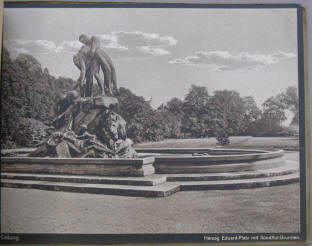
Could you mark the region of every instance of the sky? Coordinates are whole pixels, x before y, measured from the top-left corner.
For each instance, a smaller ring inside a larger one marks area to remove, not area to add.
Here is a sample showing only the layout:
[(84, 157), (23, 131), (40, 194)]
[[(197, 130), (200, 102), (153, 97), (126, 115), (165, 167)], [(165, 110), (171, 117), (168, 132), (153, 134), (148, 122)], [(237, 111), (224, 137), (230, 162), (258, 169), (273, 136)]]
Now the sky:
[(242, 97), (253, 96), (259, 106), (268, 98), (284, 91), (288, 86), (298, 86), (297, 35), (297, 20), (296, 9), (206, 9), (130, 8), (32, 8), (22, 9), (4, 8), (4, 23), (3, 42), (13, 58), (19, 53), (28, 53), (34, 56), (52, 75), (69, 77), (75, 80), (79, 77), (79, 71), (73, 63), (72, 58), (82, 45), (77, 41), (80, 34), (99, 37), (103, 49), (111, 56), (117, 72), (117, 84), (127, 88), (148, 100), (156, 107), (174, 97), (182, 99), (187, 93), (192, 84), (207, 87), (210, 95), (216, 90), (236, 90)]

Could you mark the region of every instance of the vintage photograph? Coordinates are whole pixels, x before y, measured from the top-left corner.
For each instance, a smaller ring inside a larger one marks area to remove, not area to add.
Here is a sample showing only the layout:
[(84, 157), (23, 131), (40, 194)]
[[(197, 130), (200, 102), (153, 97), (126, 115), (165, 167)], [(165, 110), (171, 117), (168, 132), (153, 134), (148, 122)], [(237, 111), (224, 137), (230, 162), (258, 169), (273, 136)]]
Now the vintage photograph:
[(230, 6), (162, 4), (7, 4), (3, 8), (3, 38), (1, 76), (1, 240), (7, 243), (26, 242), (221, 242), (262, 241), (304, 241), (306, 237), (305, 220), (305, 170), (304, 95), (302, 44), (302, 8), (298, 5), (237, 5)]

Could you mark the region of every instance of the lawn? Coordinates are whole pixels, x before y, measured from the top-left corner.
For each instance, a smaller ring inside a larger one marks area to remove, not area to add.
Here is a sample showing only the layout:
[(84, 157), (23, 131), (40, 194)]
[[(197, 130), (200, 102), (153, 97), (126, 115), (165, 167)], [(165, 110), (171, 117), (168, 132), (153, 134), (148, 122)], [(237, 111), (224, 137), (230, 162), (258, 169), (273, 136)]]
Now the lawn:
[[(281, 149), (295, 151), (299, 151), (299, 139), (292, 137), (262, 137), (240, 136), (230, 137), (230, 145), (225, 148), (242, 148), (247, 149), (251, 148), (256, 149), (268, 149), (266, 150), (275, 149)], [(188, 139), (166, 139), (162, 141), (154, 142), (147, 142), (136, 144), (135, 147), (142, 148), (148, 148), (155, 147), (153, 148), (163, 147), (174, 148), (174, 147), (178, 148), (197, 147), (216, 147), (217, 143), (216, 138), (212, 137), (213, 138)]]

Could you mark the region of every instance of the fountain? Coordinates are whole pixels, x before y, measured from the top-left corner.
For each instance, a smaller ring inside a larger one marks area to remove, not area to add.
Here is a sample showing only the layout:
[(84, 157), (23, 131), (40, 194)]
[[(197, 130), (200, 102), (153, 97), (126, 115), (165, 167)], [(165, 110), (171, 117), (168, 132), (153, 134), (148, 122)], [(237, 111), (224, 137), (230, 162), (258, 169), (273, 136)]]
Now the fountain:
[[(108, 55), (99, 47), (92, 51), (93, 44), (97, 44), (96, 37), (89, 38), (85, 35), (80, 35), (80, 41), (85, 44), (74, 58), (74, 62), (81, 72), (77, 84), (79, 91), (74, 90), (67, 93), (60, 102), (58, 106), (58, 115), (54, 121), (55, 131), (36, 149), (25, 156), (1, 157), (1, 183), (2, 187), (21, 188), (29, 188), (60, 191), (154, 197), (162, 197), (170, 195), (178, 191), (191, 190), (230, 189), (252, 188), (286, 184), (299, 181), (298, 163), (284, 159), (284, 151), (280, 150), (274, 151), (213, 148), (157, 148), (133, 149), (131, 140), (126, 136), (126, 121), (113, 110), (118, 103), (116, 96), (117, 90), (115, 70), (112, 62)], [(93, 76), (97, 80), (100, 90), (100, 95), (95, 96), (92, 92)], [(105, 76), (103, 82), (99, 75), (101, 68)]]

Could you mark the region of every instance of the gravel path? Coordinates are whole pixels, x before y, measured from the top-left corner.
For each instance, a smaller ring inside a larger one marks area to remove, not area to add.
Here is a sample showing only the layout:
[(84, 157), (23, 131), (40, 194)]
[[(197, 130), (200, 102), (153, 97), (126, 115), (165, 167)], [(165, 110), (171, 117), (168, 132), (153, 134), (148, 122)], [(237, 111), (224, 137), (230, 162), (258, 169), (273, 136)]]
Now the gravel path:
[(3, 188), (1, 193), (2, 197), (1, 212), (2, 232), (33, 233), (142, 233), (183, 233), (192, 232), (196, 233), (207, 232), (295, 232), (299, 231), (299, 184), (283, 186), (255, 189), (228, 191), (209, 191), (181, 192), (165, 198), (141, 198), (105, 195), (98, 195), (19, 189), (13, 189)]

